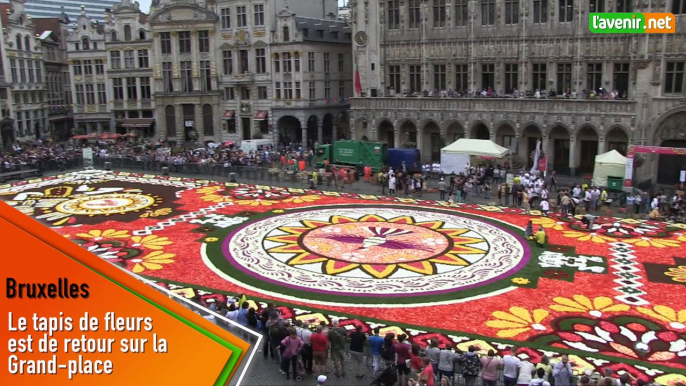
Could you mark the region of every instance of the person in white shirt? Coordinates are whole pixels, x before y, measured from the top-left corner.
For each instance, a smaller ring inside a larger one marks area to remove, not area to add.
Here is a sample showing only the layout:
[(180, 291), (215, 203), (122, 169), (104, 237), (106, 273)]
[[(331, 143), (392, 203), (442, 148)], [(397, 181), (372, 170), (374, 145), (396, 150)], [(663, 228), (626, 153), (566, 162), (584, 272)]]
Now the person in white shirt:
[(542, 200), (540, 203), (541, 212), (542, 212), (544, 216), (548, 216), (549, 208), (550, 210), (549, 203), (547, 200)]
[(579, 186), (577, 185), (576, 184), (572, 191), (572, 198), (574, 198), (579, 199), (581, 192), (581, 190)]
[(518, 377), (520, 372), (521, 360), (516, 356), (517, 348), (513, 346), (511, 349), (511, 354), (503, 356), (503, 372), (504, 386), (516, 386)]
[(550, 386), (549, 382), (545, 380), (546, 373), (545, 369), (539, 367), (536, 371), (537, 378), (533, 379), (530, 383), (529, 386)]
[(535, 367), (529, 360), (529, 356), (525, 356), (523, 360), (520, 362), (520, 366), (517, 381), (517, 385), (523, 386), (527, 386), (531, 383)]

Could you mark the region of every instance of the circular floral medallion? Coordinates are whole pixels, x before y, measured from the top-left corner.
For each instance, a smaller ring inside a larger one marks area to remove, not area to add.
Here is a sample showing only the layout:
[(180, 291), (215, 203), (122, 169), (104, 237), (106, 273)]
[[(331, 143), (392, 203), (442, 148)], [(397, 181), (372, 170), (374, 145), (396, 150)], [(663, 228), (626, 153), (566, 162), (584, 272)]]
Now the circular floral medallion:
[(367, 303), (382, 303), (391, 296), (394, 302), (416, 302), (418, 297), (435, 296), (443, 301), (456, 298), (474, 297), (511, 287), (510, 283), (499, 279), (513, 274), (528, 263), (529, 245), (518, 236), (502, 228), (475, 218), (448, 212), (391, 206), (383, 207), (323, 207), (268, 216), (247, 224), (230, 233), (216, 252), (222, 254), (222, 262), (208, 244), (205, 252), (215, 268), (263, 290), (287, 287), (311, 299), (325, 297), (328, 302), (337, 297), (357, 297)]
[(59, 212), (77, 215), (103, 215), (124, 213), (144, 209), (155, 204), (155, 198), (147, 195), (123, 193), (116, 193), (112, 194), (105, 194), (94, 196), (85, 196), (69, 200), (59, 204), (54, 208)]

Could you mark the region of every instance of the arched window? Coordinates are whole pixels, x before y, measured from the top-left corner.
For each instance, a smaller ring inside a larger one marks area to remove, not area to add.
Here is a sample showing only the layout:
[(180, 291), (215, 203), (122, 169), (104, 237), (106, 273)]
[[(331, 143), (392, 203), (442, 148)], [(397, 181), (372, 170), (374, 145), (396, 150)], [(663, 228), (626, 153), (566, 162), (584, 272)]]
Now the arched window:
[(286, 42), (290, 41), (289, 30), (288, 26), (284, 26), (283, 29), (283, 41)]
[(165, 113), (166, 127), (167, 136), (176, 136), (176, 126), (175, 107), (171, 105), (167, 105), (165, 109)]
[(31, 49), (30, 39), (31, 39), (29, 35), (26, 35), (24, 38), (24, 49), (28, 51), (32, 50)]
[(82, 50), (88, 50), (90, 49), (89, 40), (88, 38), (84, 37), (82, 40)]
[(140, 31), (139, 29), (139, 40), (145, 40), (146, 38), (146, 34), (145, 30), (141, 29)]
[(15, 39), (16, 47), (17, 50), (22, 50), (22, 39), (20, 34), (17, 34)]
[(124, 28), (125, 41), (130, 41), (132, 40), (132, 36), (131, 29), (130, 25), (125, 25)]
[(112, 31), (111, 34), (111, 41), (115, 42), (118, 41), (118, 37), (116, 31)]
[(211, 104), (204, 104), (203, 107), (203, 120), (204, 136), (214, 136), (213, 110)]

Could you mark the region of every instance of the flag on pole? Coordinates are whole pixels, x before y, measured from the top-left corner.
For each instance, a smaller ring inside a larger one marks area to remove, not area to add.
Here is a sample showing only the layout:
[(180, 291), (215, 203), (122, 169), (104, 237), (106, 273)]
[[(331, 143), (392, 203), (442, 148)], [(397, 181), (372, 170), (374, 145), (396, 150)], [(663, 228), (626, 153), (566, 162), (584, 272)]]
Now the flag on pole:
[(357, 61), (355, 61), (355, 65), (354, 84), (356, 96), (360, 96), (361, 94), (361, 82), (358, 64), (357, 65)]

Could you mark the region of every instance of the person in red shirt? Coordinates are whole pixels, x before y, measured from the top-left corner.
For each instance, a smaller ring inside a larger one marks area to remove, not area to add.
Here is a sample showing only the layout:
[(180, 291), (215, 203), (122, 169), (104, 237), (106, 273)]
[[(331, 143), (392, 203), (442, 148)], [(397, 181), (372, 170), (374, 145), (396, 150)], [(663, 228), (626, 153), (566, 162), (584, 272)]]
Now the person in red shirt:
[(312, 348), (314, 369), (315, 374), (324, 374), (326, 370), (327, 357), (327, 353), (329, 346), (329, 342), (327, 336), (323, 334), (323, 326), (318, 326), (315, 333), (311, 335), (310, 339), (310, 343)]
[(371, 167), (369, 166), (365, 166), (364, 169), (364, 179), (366, 183), (368, 183), (370, 182), (371, 174)]
[(411, 346), (404, 342), (406, 338), (406, 334), (400, 334), (398, 337), (398, 342), (394, 344), (394, 348), (396, 355), (396, 363), (399, 379), (399, 385), (404, 385), (406, 382), (406, 380), (410, 373), (410, 369), (407, 365), (407, 360), (411, 359)]
[(286, 159), (285, 155), (282, 155), (281, 157), (281, 161), (282, 167), (285, 167), (286, 165)]
[(434, 386), (435, 381), (433, 368), (428, 357), (424, 357), (423, 360), (424, 368), (421, 373), (420, 378), (420, 385), (423, 380), (427, 386)]

